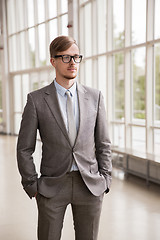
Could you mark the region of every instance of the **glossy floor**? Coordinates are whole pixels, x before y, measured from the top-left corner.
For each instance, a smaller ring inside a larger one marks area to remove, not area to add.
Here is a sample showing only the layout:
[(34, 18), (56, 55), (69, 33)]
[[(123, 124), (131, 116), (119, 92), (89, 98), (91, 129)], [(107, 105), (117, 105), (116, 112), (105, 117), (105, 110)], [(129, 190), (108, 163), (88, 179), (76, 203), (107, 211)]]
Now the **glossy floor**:
[[(113, 172), (113, 181), (112, 188), (109, 194), (105, 196), (103, 206), (100, 224), (100, 228), (98, 240), (160, 240), (160, 186), (153, 184), (152, 183), (148, 189), (146, 186), (145, 181), (135, 177), (130, 177), (126, 180), (122, 172), (115, 170)], [(17, 138), (9, 136), (0, 136), (0, 240), (36, 240), (37, 216), (37, 209), (35, 200), (30, 200), (22, 189), (20, 182), (20, 177), (17, 169), (16, 158), (16, 150), (15, 152)], [(72, 221), (72, 216), (70, 207), (68, 207), (65, 217), (64, 226), (62, 234), (62, 240), (74, 240), (74, 233)], [(37, 144), (37, 150), (34, 155), (37, 166), (40, 155), (40, 141)]]

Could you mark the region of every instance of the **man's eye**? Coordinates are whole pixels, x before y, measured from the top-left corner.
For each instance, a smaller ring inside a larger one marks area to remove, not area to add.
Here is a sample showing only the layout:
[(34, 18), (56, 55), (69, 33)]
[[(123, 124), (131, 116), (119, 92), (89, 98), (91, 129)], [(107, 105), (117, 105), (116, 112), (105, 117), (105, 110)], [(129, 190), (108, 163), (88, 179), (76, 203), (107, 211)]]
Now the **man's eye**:
[(71, 58), (68, 56), (63, 56), (64, 61), (65, 60), (69, 60)]

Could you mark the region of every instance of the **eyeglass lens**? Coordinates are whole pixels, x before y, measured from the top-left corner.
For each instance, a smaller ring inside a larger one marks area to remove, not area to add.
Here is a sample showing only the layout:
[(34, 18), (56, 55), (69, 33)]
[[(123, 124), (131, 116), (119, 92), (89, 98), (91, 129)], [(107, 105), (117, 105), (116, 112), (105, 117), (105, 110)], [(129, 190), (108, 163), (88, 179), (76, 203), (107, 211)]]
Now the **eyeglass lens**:
[(62, 58), (63, 62), (68, 63), (70, 62), (72, 58), (73, 58), (76, 63), (80, 63), (82, 58), (82, 57), (78, 55), (76, 56), (71, 56), (66, 55), (62, 56)]

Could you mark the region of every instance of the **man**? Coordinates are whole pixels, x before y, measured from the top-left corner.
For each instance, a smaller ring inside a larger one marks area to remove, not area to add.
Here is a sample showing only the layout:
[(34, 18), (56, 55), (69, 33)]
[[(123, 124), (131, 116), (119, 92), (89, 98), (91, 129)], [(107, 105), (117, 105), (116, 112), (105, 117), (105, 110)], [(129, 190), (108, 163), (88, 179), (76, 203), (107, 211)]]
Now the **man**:
[[(75, 79), (77, 75), (79, 67), (82, 57), (79, 53), (79, 49), (75, 41), (71, 37), (63, 36), (59, 36), (50, 43), (50, 61), (56, 72), (56, 79), (48, 86), (28, 94), (28, 100), (23, 114), (17, 147), (17, 155), (19, 171), (22, 177), (22, 183), (25, 190), (30, 197), (36, 197), (38, 208), (38, 240), (59, 240), (61, 237), (61, 233), (65, 211), (68, 204), (71, 204), (73, 216), (76, 240), (97, 240), (98, 228), (101, 209), (104, 192), (108, 192), (110, 187), (111, 179), (111, 160), (110, 141), (108, 137), (106, 122), (106, 115), (102, 95), (99, 91), (78, 84)], [(37, 130), (39, 130), (42, 143), (41, 176), (38, 178), (32, 155), (35, 149), (36, 142)]]

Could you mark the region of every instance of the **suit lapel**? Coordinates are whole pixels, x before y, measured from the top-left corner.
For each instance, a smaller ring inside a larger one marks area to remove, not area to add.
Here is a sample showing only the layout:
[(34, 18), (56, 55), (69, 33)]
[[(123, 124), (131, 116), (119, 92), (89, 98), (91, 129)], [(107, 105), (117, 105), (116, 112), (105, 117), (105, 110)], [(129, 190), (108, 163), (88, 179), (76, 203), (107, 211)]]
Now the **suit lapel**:
[(84, 119), (85, 114), (86, 116), (86, 107), (88, 103), (87, 100), (88, 102), (87, 92), (82, 85), (81, 85), (77, 83), (77, 91), (78, 95), (79, 107), (79, 120), (80, 118), (79, 124), (79, 128), (78, 132), (77, 137), (78, 138), (80, 134), (82, 129), (83, 129)]
[(68, 141), (69, 141), (69, 139), (65, 124), (62, 116), (58, 100), (56, 89), (53, 81), (48, 87), (46, 91), (45, 90), (45, 95), (44, 99), (46, 102), (59, 127)]
[[(49, 108), (59, 127), (70, 144), (70, 142), (67, 130), (62, 116), (59, 104), (56, 89), (53, 81), (48, 87), (45, 92), (45, 95), (44, 99), (46, 102)], [(86, 107), (88, 99), (86, 94), (87, 92), (82, 85), (81, 85), (77, 83), (77, 90), (79, 105), (79, 116), (80, 120), (79, 123), (79, 127), (76, 140), (75, 143), (75, 145), (78, 138), (78, 137), (81, 133), (81, 130), (83, 130), (84, 118), (84, 117), (86, 114)]]

